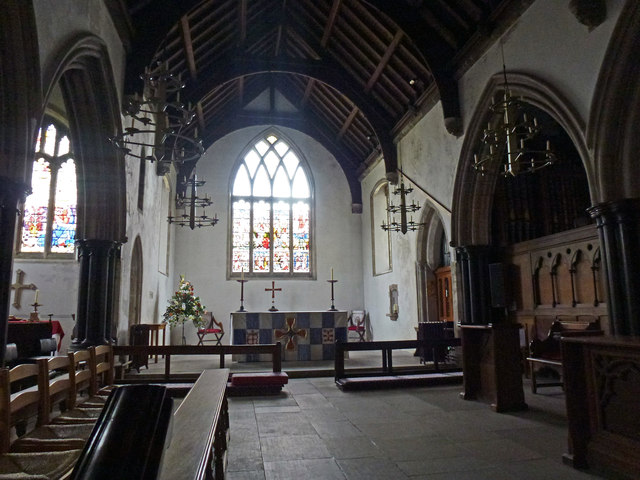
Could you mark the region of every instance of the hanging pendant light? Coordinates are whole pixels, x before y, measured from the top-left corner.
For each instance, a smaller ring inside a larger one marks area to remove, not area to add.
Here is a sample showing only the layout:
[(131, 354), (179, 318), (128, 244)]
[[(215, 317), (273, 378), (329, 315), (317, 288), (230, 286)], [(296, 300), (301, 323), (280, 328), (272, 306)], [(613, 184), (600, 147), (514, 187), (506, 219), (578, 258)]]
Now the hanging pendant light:
[[(526, 105), (522, 100), (512, 96), (507, 79), (503, 47), (502, 49), (504, 83), (503, 99), (491, 105), (489, 110), (495, 114), (495, 119), (489, 122), (483, 133), (478, 149), (479, 153), (474, 154), (473, 168), (482, 175), (497, 172), (505, 176), (515, 176), (522, 173), (534, 172), (555, 162), (557, 158), (551, 147), (549, 139), (544, 144), (544, 148), (531, 147), (529, 142), (540, 135), (541, 126), (535, 116), (528, 114)], [(541, 141), (536, 142), (539, 146)]]
[[(412, 201), (409, 204), (406, 196), (413, 192), (413, 187), (405, 187), (404, 176), (400, 169), (400, 181), (399, 186), (392, 193), (399, 198), (399, 204), (395, 205), (391, 202), (387, 208), (387, 212), (392, 215), (389, 223), (383, 222), (380, 227), (385, 231), (400, 232), (405, 234), (409, 231), (415, 231), (426, 224), (413, 221), (412, 214), (421, 208), (419, 202)], [(400, 216), (400, 221), (396, 221), (396, 214)]]

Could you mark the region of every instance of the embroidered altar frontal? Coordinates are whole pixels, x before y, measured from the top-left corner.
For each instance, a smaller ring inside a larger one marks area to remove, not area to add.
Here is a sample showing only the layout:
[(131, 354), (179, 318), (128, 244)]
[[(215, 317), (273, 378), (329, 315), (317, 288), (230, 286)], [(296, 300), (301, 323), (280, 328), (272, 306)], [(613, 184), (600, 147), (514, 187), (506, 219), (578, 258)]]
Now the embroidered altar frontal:
[[(347, 342), (347, 311), (277, 312), (235, 312), (231, 314), (233, 334), (232, 344), (267, 344), (281, 342), (283, 350), (282, 360), (287, 361), (334, 360), (336, 340)], [(256, 361), (271, 361), (271, 356), (266, 354), (251, 354), (247, 355), (234, 355), (232, 360), (249, 362)]]

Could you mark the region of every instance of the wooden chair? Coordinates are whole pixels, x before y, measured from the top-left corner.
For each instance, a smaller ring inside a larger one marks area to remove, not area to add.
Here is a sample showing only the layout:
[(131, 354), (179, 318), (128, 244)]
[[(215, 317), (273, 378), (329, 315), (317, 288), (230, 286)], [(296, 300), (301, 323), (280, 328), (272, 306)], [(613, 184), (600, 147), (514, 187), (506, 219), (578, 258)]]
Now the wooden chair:
[[(221, 345), (221, 341), (224, 335), (224, 331), (223, 324), (217, 321), (211, 312), (205, 312), (203, 318), (208, 321), (207, 326), (203, 328), (198, 328), (197, 335), (199, 340), (197, 345), (204, 345), (204, 342), (216, 342), (215, 345)], [(206, 340), (205, 337), (208, 335), (213, 335), (215, 339)]]
[(358, 342), (365, 342), (366, 326), (366, 315), (365, 311), (352, 311), (352, 313), (348, 320), (348, 332), (356, 332), (358, 336)]

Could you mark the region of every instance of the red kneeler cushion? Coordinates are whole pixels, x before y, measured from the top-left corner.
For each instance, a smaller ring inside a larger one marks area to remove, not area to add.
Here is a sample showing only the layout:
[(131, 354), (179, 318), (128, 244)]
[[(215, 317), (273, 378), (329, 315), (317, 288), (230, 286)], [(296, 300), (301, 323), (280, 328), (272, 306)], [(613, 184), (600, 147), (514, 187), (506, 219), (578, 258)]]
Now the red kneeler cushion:
[(288, 383), (288, 375), (283, 372), (264, 372), (262, 373), (234, 373), (231, 377), (231, 385), (234, 386), (275, 386), (273, 385), (281, 386)]
[(198, 333), (221, 333), (221, 329), (200, 329), (199, 328)]

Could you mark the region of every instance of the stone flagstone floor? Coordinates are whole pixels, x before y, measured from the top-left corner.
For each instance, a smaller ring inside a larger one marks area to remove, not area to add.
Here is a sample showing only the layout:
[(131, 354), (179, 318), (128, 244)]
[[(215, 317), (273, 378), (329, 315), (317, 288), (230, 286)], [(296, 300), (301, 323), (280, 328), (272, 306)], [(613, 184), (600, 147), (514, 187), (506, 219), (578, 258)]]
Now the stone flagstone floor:
[(525, 384), (529, 411), (497, 415), (484, 403), (465, 401), (459, 398), (460, 386), (427, 387), (357, 392), (341, 392), (330, 377), (291, 379), (281, 395), (276, 397), (243, 397), (230, 399), (230, 440), (227, 474), (229, 480), (358, 479), (466, 480), (543, 479), (548, 480), (619, 479), (610, 473), (578, 471), (562, 464), (561, 454), (566, 451), (567, 433), (563, 394), (559, 388), (547, 388), (539, 395), (532, 395)]

